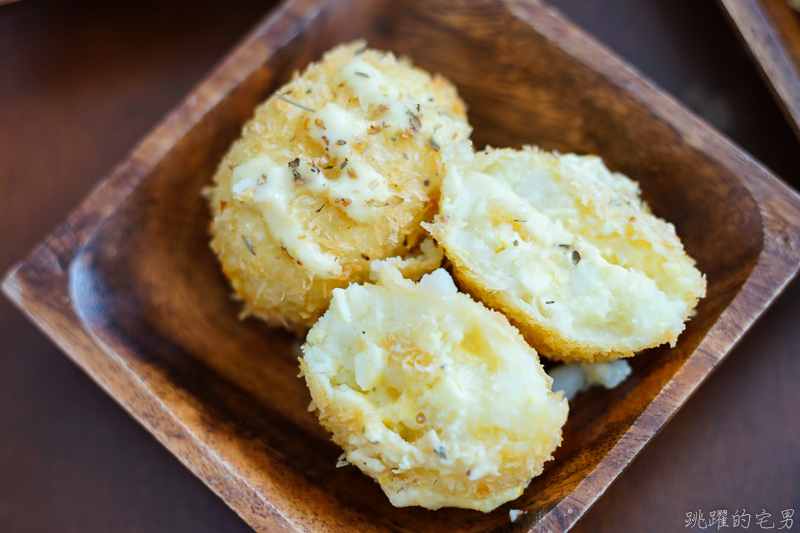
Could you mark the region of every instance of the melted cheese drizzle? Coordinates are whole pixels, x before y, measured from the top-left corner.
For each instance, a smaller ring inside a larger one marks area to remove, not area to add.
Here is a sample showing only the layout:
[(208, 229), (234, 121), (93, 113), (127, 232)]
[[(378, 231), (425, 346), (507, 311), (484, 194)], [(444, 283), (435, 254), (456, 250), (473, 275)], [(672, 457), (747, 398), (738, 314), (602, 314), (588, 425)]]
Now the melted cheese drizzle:
[[(236, 200), (259, 205), (270, 232), (294, 259), (317, 276), (326, 279), (339, 277), (343, 270), (335, 255), (324, 252), (314, 240), (305, 237), (303, 225), (288, 211), (299, 187), (343, 210), (349, 218), (360, 223), (376, 222), (386, 214), (381, 208), (394, 205), (402, 201), (387, 185), (385, 177), (366, 162), (366, 148), (372, 146), (367, 133), (372, 124), (334, 103), (327, 102), (312, 113), (308, 129), (310, 138), (326, 151), (330, 161), (335, 161), (332, 169), (325, 169), (304, 160), (294, 169), (278, 163), (266, 156), (257, 156), (247, 160), (233, 169), (232, 192)], [(380, 108), (382, 131), (376, 135), (391, 136), (407, 130), (411, 125), (411, 115), (422, 116), (421, 107), (411, 95), (405, 93), (376, 67), (362, 60), (354, 60), (344, 66), (334, 77), (334, 85), (348, 85), (362, 104)], [(434, 132), (439, 131), (443, 139), (449, 139), (457, 131), (451, 118), (432, 109), (422, 110), (435, 119)], [(431, 126), (422, 126), (421, 119), (417, 124), (421, 130)], [(303, 181), (296, 180), (295, 171)]]
[(352, 154), (352, 148), (359, 140), (359, 134), (365, 135), (368, 127), (368, 123), (336, 104), (330, 102), (323, 105), (311, 118), (322, 121), (323, 126), (312, 125), (310, 134), (320, 147), (328, 149), (331, 157), (343, 162), (346, 158), (350, 158)]
[[(334, 180), (330, 180), (322, 176), (312, 178), (307, 184), (310, 190), (324, 193), (331, 202), (342, 207), (350, 218), (361, 223), (376, 219), (381, 215), (381, 211), (375, 208), (386, 206), (391, 194), (384, 181), (382, 176), (360, 161), (356, 161), (349, 164), (349, 173), (345, 174)], [(346, 206), (344, 205), (346, 200), (352, 201)]]
[(234, 169), (231, 183), (233, 196), (242, 202), (259, 204), (268, 227), (273, 236), (286, 250), (288, 254), (317, 276), (324, 278), (335, 278), (342, 274), (342, 266), (338, 263), (335, 255), (323, 252), (317, 243), (310, 239), (304, 237), (305, 231), (301, 224), (290, 214), (288, 208), (294, 195), (295, 184), (291, 170), (287, 165), (277, 165), (267, 156), (258, 156), (242, 163)]
[(377, 219), (382, 215), (381, 211), (374, 208), (384, 206), (392, 195), (386, 185), (384, 177), (363, 162), (363, 156), (351, 148), (360, 142), (359, 134), (365, 134), (368, 127), (366, 122), (336, 104), (326, 103), (315, 114), (316, 119), (321, 121), (322, 126), (313, 125), (311, 129), (311, 136), (321, 147), (328, 148), (330, 156), (336, 160), (339, 167), (344, 161), (348, 163), (344, 169), (334, 167), (333, 172), (340, 173), (339, 179), (331, 180), (323, 177), (326, 171), (319, 172), (301, 171), (308, 188), (317, 193), (321, 193), (332, 203), (342, 208), (351, 219), (361, 223)]
[(346, 65), (334, 76), (334, 81), (337, 85), (342, 84), (349, 85), (353, 90), (356, 97), (364, 104), (377, 107), (382, 105), (388, 107), (382, 116), (386, 123), (393, 128), (404, 129), (409, 126), (409, 113), (418, 103), (407, 97), (412, 95), (404, 95), (396, 85), (384, 77), (379, 69), (361, 60), (355, 60)]

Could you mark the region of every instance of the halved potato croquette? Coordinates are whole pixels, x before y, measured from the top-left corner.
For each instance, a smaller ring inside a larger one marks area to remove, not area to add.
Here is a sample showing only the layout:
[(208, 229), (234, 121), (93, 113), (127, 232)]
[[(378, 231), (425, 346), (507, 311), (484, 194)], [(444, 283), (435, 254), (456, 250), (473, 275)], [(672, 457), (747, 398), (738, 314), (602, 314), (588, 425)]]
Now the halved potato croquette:
[(443, 173), (441, 151), (450, 144), (466, 139), (471, 132), (464, 106), (451, 82), (439, 76), (434, 76), (389, 53), (366, 49), (365, 42), (355, 42), (332, 49), (259, 106), (219, 166), (209, 196), (213, 216), (211, 244), (238, 296), (246, 302), (245, 310), (274, 323), (300, 330), (310, 327), (328, 306), (332, 289), (368, 279), (370, 261), (396, 256), (406, 257), (404, 274), (415, 279), (439, 266), (444, 255), (434, 246), (421, 244), (426, 235), (420, 224), (435, 215)]
[(609, 171), (598, 156), (553, 155), (529, 147), (521, 151), (508, 149), (483, 151), (475, 154), (466, 143), (446, 154), (447, 175), (443, 185), (440, 214), (428, 228), (452, 263), (458, 284), (490, 307), (504, 312), (539, 352), (551, 358), (570, 360), (607, 360), (632, 356), (636, 351), (666, 343), (674, 345), (698, 301), (705, 293), (706, 281), (685, 251), (672, 225), (652, 215), (640, 195), (638, 184), (621, 174)]
[(490, 310), (463, 293), (458, 293), (450, 275), (440, 268), (417, 283), (402, 278), (394, 259), (381, 263), (379, 285), (355, 285), (335, 290), (330, 309), (309, 332), (300, 364), (322, 424), (333, 433), (333, 439), (344, 448), (347, 460), (375, 479), (395, 506), (419, 505), (431, 509), (452, 506), (488, 511), (520, 495), (531, 478), (541, 473), (544, 464), (561, 441), (561, 429), (568, 416), (567, 400), (551, 392), (552, 379), (545, 374), (536, 354), (502, 314)]

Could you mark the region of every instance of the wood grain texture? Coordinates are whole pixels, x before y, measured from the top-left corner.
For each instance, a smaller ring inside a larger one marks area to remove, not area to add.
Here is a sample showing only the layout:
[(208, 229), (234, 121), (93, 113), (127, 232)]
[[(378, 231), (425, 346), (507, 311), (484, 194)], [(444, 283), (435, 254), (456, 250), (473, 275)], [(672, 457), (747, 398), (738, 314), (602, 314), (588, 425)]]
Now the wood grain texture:
[[(381, 6), (362, 5), (363, 22), (343, 24), (354, 6), (328, 3), (294, 2), (272, 17), (190, 96), (10, 279), (5, 288), (91, 375), (254, 527), (265, 529), (298, 527), (309, 530), (439, 530), (443, 527), (467, 531), (508, 529), (507, 506), (489, 515), (453, 510), (438, 513), (390, 508), (377, 487), (355, 472), (336, 471), (332, 466), (337, 452), (304, 409), (309, 398), (294, 375), (293, 340), (253, 322), (239, 323), (205, 241), (206, 213), (197, 192), (209, 179), (215, 163), (255, 104), (298, 67), (338, 41), (366, 34), (373, 44), (410, 54), (424, 67), (443, 72), (456, 82), (471, 107), (477, 142), (516, 145), (533, 141), (546, 147), (602, 153), (613, 166), (642, 181), (646, 196), (658, 213), (676, 221), (689, 249), (710, 277), (710, 297), (675, 350), (655, 350), (636, 358), (636, 377), (614, 393), (591, 393), (577, 402), (558, 461), (513, 505), (532, 511), (513, 528), (567, 530), (723, 356), (797, 268), (797, 199), (790, 189), (539, 3), (469, 3), (399, 4), (402, 16), (387, 16)], [(521, 45), (531, 57), (515, 52)]]
[(718, 0), (751, 52), (761, 71), (795, 131), (796, 135), (800, 138), (800, 14), (791, 9), (785, 0)]

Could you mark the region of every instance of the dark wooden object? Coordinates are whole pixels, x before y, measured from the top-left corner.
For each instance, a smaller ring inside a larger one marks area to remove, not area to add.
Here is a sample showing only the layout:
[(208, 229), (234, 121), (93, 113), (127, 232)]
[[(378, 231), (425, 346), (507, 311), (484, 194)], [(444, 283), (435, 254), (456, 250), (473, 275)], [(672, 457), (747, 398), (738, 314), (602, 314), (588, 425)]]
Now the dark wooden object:
[(796, 134), (800, 139), (800, 14), (791, 9), (785, 0), (718, 0), (750, 51)]
[[(797, 269), (797, 196), (751, 160), (549, 10), (536, 2), (482, 3), (436, 2), (383, 5), (298, 1), (277, 12), (167, 118), (68, 221), (8, 279), (5, 288), (45, 331), (180, 459), (257, 529), (356, 530), (396, 529), (477, 531), (532, 526), (539, 530), (567, 530), (719, 361)], [(355, 471), (334, 470), (337, 452), (305, 409), (309, 397), (296, 375), (295, 340), (252, 321), (240, 323), (206, 243), (207, 216), (198, 192), (255, 104), (300, 67), (337, 42), (365, 34), (373, 45), (412, 55), (421, 66), (449, 75), (470, 105), (476, 142), (507, 146), (535, 142), (545, 147), (603, 154), (612, 167), (639, 179), (655, 212), (674, 221), (689, 250), (709, 277), (709, 296), (675, 350), (653, 350), (634, 359), (635, 377), (613, 393), (592, 392), (576, 402), (558, 458), (520, 499), (490, 515), (454, 510), (436, 512), (391, 508), (375, 485)], [(511, 507), (530, 511), (512, 527), (506, 515)], [(355, 9), (363, 18), (349, 19)]]

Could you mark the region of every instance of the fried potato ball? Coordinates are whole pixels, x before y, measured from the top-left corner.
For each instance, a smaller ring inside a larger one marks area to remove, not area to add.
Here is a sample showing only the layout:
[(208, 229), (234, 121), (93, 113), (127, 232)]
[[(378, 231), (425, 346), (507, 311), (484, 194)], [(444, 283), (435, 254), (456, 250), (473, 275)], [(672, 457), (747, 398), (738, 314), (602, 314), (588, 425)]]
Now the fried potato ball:
[(303, 332), (327, 309), (332, 289), (368, 279), (370, 261), (396, 256), (407, 258), (404, 274), (415, 279), (439, 266), (444, 255), (434, 246), (420, 246), (426, 235), (419, 222), (433, 219), (443, 177), (441, 151), (450, 144), (467, 139), (471, 132), (464, 106), (452, 84), (441, 76), (434, 76), (391, 54), (368, 49), (362, 40), (334, 48), (260, 105), (220, 164), (208, 195), (213, 216), (211, 248), (216, 252), (236, 294), (245, 302), (245, 310), (272, 323)]
[(430, 509), (451, 506), (489, 511), (521, 495), (531, 478), (539, 474), (561, 441), (561, 429), (568, 416), (567, 400), (551, 392), (552, 379), (544, 372), (537, 355), (504, 316), (458, 292), (449, 274), (440, 268), (416, 283), (402, 278), (395, 261), (377, 262), (380, 269), (378, 284), (352, 285), (345, 289), (335, 289), (330, 308), (308, 334), (300, 364), (322, 424), (333, 433), (333, 440), (344, 448), (347, 460), (375, 479), (395, 506), (419, 505)]
[(593, 361), (629, 357), (638, 351), (665, 343), (674, 345), (699, 299), (705, 295), (706, 282), (676, 236), (674, 226), (652, 215), (640, 196), (638, 184), (622, 174), (610, 172), (598, 156), (553, 155), (533, 148), (490, 150), (474, 154), (468, 144), (453, 149), (446, 155), (447, 175), (444, 181), (440, 213), (428, 228), (454, 266), (454, 273), (460, 286), (490, 307), (505, 313), (539, 353), (555, 359)]

